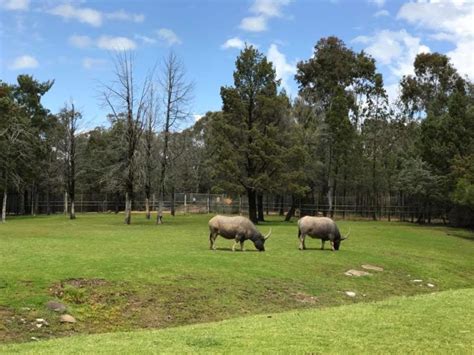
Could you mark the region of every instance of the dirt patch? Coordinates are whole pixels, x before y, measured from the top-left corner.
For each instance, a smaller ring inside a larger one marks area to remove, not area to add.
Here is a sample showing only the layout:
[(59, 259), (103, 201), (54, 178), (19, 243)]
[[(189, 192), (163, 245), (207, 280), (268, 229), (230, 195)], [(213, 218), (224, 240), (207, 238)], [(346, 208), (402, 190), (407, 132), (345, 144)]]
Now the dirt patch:
[[(0, 339), (7, 341), (30, 341), (35, 338), (39, 340), (81, 333), (96, 333), (120, 331), (148, 328), (160, 328), (221, 320), (245, 315), (280, 311), (286, 309), (314, 307), (318, 302), (318, 298), (307, 293), (303, 286), (290, 280), (265, 279), (256, 284), (251, 282), (225, 283), (196, 275), (181, 275), (175, 278), (165, 278), (154, 284), (138, 284), (129, 282), (79, 278), (63, 280), (50, 286), (46, 289), (48, 296), (67, 308), (67, 313), (76, 319), (75, 323), (61, 322), (61, 314), (44, 303), (35, 310), (28, 309), (23, 316), (10, 309), (2, 318), (14, 317), (11, 322), (4, 324)], [(44, 319), (47, 324), (37, 327), (35, 321), (39, 318)]]
[(314, 296), (301, 292), (297, 292), (299, 293), (294, 294), (295, 299), (299, 302), (305, 303), (314, 304), (318, 302), (318, 298)]

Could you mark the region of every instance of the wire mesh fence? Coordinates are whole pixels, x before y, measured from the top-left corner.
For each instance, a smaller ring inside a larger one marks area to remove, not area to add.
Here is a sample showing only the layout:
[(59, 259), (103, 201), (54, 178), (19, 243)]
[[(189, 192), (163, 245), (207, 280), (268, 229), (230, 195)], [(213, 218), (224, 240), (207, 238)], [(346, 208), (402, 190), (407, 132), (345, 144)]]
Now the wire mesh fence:
[[(370, 205), (365, 201), (352, 197), (336, 198), (331, 207), (325, 203), (302, 203), (294, 204), (289, 197), (285, 198), (273, 196), (266, 196), (263, 200), (263, 210), (265, 215), (285, 215), (289, 213), (297, 217), (303, 214), (318, 215), (328, 215), (334, 218), (343, 218), (352, 219), (359, 218), (370, 219), (409, 220), (413, 221), (420, 218), (420, 215), (428, 215), (430, 220), (445, 220), (446, 210), (431, 208), (427, 211), (425, 207), (417, 205), (402, 205), (400, 200), (395, 196), (384, 200), (379, 205)], [(163, 204), (164, 212), (177, 215), (210, 213), (215, 214), (247, 214), (248, 208), (248, 202), (246, 196), (230, 196), (223, 194), (186, 193), (176, 193), (172, 195), (167, 195)], [(64, 213), (66, 201), (63, 196), (51, 196), (47, 198), (41, 194), (35, 197), (16, 195), (12, 194), (8, 200), (8, 208), (9, 214), (29, 214)], [(75, 209), (77, 213), (92, 212), (105, 213), (120, 212), (124, 210), (125, 202), (122, 196), (105, 194), (86, 194), (78, 193), (75, 200)], [(134, 199), (132, 209), (137, 212), (145, 211), (145, 195), (137, 194)], [(150, 200), (150, 207), (152, 211), (157, 211), (158, 201), (154, 195)], [(337, 203), (342, 200), (346, 203)]]

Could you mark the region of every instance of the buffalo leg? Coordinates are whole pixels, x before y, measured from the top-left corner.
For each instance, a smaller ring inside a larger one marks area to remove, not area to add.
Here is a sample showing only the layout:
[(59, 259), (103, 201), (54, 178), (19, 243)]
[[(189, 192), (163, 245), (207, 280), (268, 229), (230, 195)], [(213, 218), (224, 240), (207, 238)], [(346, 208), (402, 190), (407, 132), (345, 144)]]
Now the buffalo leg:
[(234, 240), (234, 243), (232, 247), (232, 251), (235, 251), (236, 246), (239, 244), (240, 240), (239, 236), (236, 236)]
[(300, 250), (304, 250), (306, 249), (305, 244), (305, 236), (304, 234), (300, 234), (299, 237), (300, 243), (299, 248)]
[(211, 232), (209, 237), (210, 241), (210, 249), (212, 250), (216, 250), (215, 241), (217, 237), (217, 235)]
[(325, 240), (323, 239), (321, 239), (321, 250), (324, 250)]
[(330, 242), (331, 243), (332, 251), (335, 251), (334, 242), (332, 239)]
[(240, 250), (243, 251), (244, 251), (244, 242), (242, 239), (240, 242)]

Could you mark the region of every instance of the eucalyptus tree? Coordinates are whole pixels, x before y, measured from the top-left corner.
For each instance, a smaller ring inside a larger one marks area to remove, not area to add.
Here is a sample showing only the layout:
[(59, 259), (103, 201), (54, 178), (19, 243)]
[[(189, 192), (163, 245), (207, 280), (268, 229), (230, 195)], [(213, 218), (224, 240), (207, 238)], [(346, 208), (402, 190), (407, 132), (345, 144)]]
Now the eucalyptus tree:
[(160, 134), (163, 140), (162, 148), (157, 158), (159, 165), (158, 194), (159, 204), (156, 223), (163, 224), (163, 211), (170, 154), (169, 150), (170, 146), (170, 137), (175, 129), (185, 120), (190, 117), (190, 105), (192, 101), (194, 84), (187, 80), (185, 67), (175, 53), (170, 52), (162, 64), (158, 79), (158, 87), (160, 91), (161, 102), (160, 106), (162, 111), (161, 131)]
[[(77, 160), (76, 137), (78, 128), (78, 123), (82, 116), (81, 112), (76, 110), (74, 103), (70, 103), (70, 107), (67, 103), (58, 114), (59, 121), (62, 127), (63, 140), (64, 168), (63, 172), (65, 184), (65, 199), (66, 205), (70, 203), (69, 215), (70, 219), (76, 219), (75, 208), (75, 199), (77, 170), (76, 166)], [(67, 207), (64, 208), (67, 212)]]
[(325, 130), (322, 136), (324, 151), (322, 155), (325, 168), (323, 187), (323, 192), (327, 197), (330, 213), (333, 214), (333, 203), (337, 189), (338, 175), (346, 169), (351, 160), (349, 156), (358, 124), (359, 103), (355, 98), (366, 95), (367, 88), (372, 86), (375, 72), (375, 61), (363, 52), (357, 53), (346, 47), (343, 41), (335, 37), (321, 38), (315, 46), (313, 56), (308, 60), (299, 62), (297, 66), (297, 72), (295, 77), (299, 85), (299, 94), (314, 110), (317, 114), (322, 116)]
[(105, 103), (111, 111), (114, 118), (119, 120), (121, 114), (125, 118), (124, 122), (125, 126), (124, 135), (122, 138), (127, 151), (125, 159), (123, 181), (126, 199), (125, 206), (125, 223), (130, 225), (131, 219), (132, 203), (134, 199), (135, 186), (137, 170), (137, 156), (148, 108), (148, 104), (147, 100), (151, 89), (152, 79), (152, 73), (148, 73), (140, 85), (135, 78), (135, 73), (134, 60), (131, 53), (123, 51), (117, 53), (114, 59), (114, 72), (115, 80), (110, 84), (104, 84), (103, 97)]

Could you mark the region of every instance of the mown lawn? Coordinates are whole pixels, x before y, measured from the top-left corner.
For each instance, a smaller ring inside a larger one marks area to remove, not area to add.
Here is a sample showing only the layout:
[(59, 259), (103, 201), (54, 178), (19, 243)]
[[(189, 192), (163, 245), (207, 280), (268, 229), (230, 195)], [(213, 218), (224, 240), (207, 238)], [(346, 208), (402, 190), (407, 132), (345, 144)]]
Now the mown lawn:
[[(342, 233), (351, 228), (351, 235), (338, 252), (319, 251), (319, 240), (307, 240), (309, 249), (303, 252), (297, 249), (296, 223), (283, 223), (276, 217), (258, 227), (266, 234), (270, 226), (274, 230), (264, 253), (255, 252), (251, 243), (246, 243), (246, 252), (230, 252), (232, 241), (218, 239), (218, 251), (209, 250), (207, 215), (167, 217), (163, 226), (156, 226), (153, 221), (146, 221), (143, 215), (134, 215), (132, 226), (123, 225), (122, 216), (85, 214), (73, 222), (62, 216), (27, 218), (12, 218), (0, 228), (0, 342), (18, 342), (84, 333), (114, 332), (145, 328), (160, 328), (215, 321), (249, 315), (273, 313), (306, 308), (322, 308), (446, 290), (474, 287), (474, 234), (464, 230), (388, 222), (338, 221)], [(75, 324), (60, 324), (58, 314), (46, 309), (45, 302), (56, 299), (68, 307), (67, 312), (78, 320)], [(372, 272), (371, 276), (357, 278), (343, 275), (349, 269), (359, 269), (363, 263), (384, 267), (384, 272)], [(35, 318), (44, 318), (50, 325), (37, 328)], [(345, 291), (356, 292), (355, 298), (347, 297)]]

